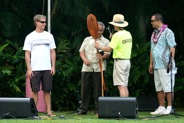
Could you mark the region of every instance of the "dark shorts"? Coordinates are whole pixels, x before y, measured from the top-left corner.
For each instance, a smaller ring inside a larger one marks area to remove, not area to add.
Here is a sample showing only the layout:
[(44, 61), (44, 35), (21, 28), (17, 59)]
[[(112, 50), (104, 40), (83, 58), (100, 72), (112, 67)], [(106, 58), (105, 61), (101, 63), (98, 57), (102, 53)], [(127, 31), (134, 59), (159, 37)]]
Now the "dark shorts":
[(46, 70), (44, 71), (33, 71), (33, 76), (30, 80), (31, 87), (33, 92), (38, 92), (40, 89), (40, 82), (42, 85), (42, 90), (46, 92), (48, 92), (52, 91), (52, 75), (50, 74), (50, 70)]

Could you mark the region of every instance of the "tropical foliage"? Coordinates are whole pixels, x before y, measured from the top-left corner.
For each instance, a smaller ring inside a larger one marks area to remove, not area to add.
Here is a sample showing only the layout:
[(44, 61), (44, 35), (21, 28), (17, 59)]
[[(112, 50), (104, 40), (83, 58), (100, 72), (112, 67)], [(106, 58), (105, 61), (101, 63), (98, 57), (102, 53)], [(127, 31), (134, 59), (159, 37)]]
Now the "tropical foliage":
[[(131, 73), (130, 72), (129, 84), (130, 96), (144, 96), (155, 95), (155, 91), (153, 81), (153, 76), (148, 73), (150, 41), (150, 37), (152, 30), (150, 23), (150, 18), (153, 13), (158, 12), (162, 13), (168, 26), (174, 31), (177, 44), (176, 60), (178, 69), (178, 73), (176, 77), (175, 96), (175, 102), (176, 106), (183, 106), (182, 100), (184, 97), (182, 94), (184, 87), (183, 69), (184, 65), (183, 54), (183, 45), (184, 47), (183, 38), (184, 26), (182, 23), (184, 20), (183, 14), (182, 14), (184, 2), (183, 0), (172, 1), (164, 0), (117, 0), (55, 0), (50, 2), (52, 2), (51, 20), (51, 31), (55, 38), (57, 46), (57, 61), (56, 66), (57, 72), (54, 78), (54, 88), (52, 94), (53, 108), (62, 110), (75, 109), (78, 107), (78, 102), (80, 99), (80, 78), (82, 62), (79, 56), (79, 52), (78, 51), (84, 38), (89, 35), (86, 24), (86, 18), (89, 13), (95, 14), (98, 20), (104, 22), (108, 27), (108, 22), (112, 20), (113, 15), (116, 13), (121, 13), (125, 16), (125, 20), (129, 21), (129, 25), (126, 29), (132, 33), (134, 45), (133, 45)], [(41, 13), (47, 15), (47, 0), (15, 0), (1, 0), (0, 3), (0, 97), (25, 97), (25, 74), (26, 70), (24, 58), (24, 54), (22, 47), (27, 34), (35, 29), (32, 19), (35, 14)], [(107, 85), (107, 96), (119, 96), (116, 88), (112, 84), (112, 77), (113, 61), (111, 57), (107, 61), (108, 63), (107, 70), (105, 74)], [(107, 29), (104, 34), (105, 38), (109, 36)], [(110, 25), (110, 27), (113, 32), (113, 28)]]

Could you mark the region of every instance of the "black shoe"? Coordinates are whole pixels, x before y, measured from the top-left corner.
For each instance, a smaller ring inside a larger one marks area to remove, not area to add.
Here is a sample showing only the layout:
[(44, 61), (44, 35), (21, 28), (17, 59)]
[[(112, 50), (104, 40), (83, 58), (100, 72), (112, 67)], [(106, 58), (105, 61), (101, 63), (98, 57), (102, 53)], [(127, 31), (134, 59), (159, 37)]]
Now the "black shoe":
[(79, 115), (86, 115), (88, 113), (86, 112), (82, 112), (80, 111), (76, 114)]

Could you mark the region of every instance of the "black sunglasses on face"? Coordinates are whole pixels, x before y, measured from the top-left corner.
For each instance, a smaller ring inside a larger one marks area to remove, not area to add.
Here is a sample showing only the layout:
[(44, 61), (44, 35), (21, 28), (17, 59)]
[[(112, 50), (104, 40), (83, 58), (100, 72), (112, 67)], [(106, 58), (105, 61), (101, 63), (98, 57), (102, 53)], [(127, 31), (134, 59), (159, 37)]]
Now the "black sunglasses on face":
[(43, 24), (47, 22), (45, 21), (37, 21)]
[(154, 22), (159, 20), (151, 20), (151, 22)]

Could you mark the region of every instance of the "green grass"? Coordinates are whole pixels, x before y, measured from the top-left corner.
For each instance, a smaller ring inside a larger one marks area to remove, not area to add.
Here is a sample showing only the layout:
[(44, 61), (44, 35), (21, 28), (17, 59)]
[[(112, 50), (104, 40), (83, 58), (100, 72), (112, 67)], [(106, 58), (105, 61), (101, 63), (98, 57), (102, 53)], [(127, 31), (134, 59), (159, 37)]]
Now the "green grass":
[(86, 115), (77, 115), (76, 112), (71, 111), (55, 112), (54, 112), (56, 115), (56, 117), (49, 117), (42, 113), (39, 113), (38, 118), (38, 119), (25, 118), (19, 119), (12, 119), (14, 118), (6, 119), (0, 119), (0, 123), (121, 123), (119, 122), (124, 123), (183, 123), (184, 121), (184, 116), (180, 116), (176, 115), (175, 114), (184, 115), (184, 111), (183, 110), (179, 110), (174, 114), (165, 116), (160, 116), (154, 117), (150, 115), (150, 112), (144, 111), (139, 112), (138, 114), (138, 118), (132, 119), (122, 119), (124, 118), (116, 119), (100, 119), (95, 115), (94, 115), (92, 111), (88, 112), (88, 114)]

